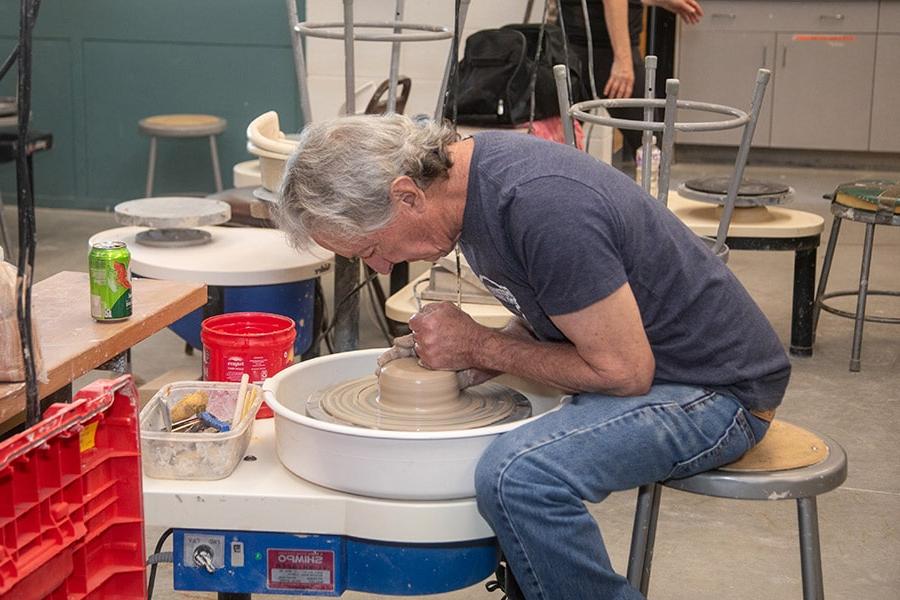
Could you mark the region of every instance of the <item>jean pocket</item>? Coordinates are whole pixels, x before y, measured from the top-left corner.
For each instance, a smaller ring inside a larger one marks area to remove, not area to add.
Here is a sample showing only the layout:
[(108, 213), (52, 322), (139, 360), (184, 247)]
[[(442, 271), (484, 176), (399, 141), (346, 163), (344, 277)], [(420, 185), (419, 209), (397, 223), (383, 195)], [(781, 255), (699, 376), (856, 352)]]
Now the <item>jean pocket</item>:
[(736, 461), (756, 443), (754, 435), (743, 410), (738, 410), (732, 421), (720, 437), (709, 447), (703, 449), (692, 457), (677, 463), (670, 472), (665, 479), (678, 479), (688, 477)]

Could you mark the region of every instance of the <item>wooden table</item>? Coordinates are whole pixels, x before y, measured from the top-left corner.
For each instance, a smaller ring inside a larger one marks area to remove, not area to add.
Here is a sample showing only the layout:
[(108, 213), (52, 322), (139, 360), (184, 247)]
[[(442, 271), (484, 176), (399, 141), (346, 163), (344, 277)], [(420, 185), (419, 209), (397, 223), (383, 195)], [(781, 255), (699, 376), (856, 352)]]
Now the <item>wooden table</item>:
[[(91, 316), (88, 277), (86, 273), (61, 272), (35, 284), (32, 290), (33, 315), (48, 381), (39, 382), (38, 393), (42, 399), (70, 385), (76, 378), (122, 354), (135, 345), (207, 302), (206, 285), (199, 283), (138, 279), (133, 280), (133, 316), (123, 321), (102, 323), (94, 321)], [(24, 383), (0, 384), (0, 432), (5, 431), (21, 422), (26, 396)]]
[[(812, 356), (812, 319), (815, 285), (816, 256), (825, 220), (817, 214), (777, 206), (736, 208), (725, 242), (731, 250), (782, 251), (791, 251), (795, 253), (791, 319), (790, 354), (798, 356)], [(669, 193), (668, 208), (695, 233), (702, 236), (715, 236), (722, 210), (720, 206), (688, 199), (674, 191)]]

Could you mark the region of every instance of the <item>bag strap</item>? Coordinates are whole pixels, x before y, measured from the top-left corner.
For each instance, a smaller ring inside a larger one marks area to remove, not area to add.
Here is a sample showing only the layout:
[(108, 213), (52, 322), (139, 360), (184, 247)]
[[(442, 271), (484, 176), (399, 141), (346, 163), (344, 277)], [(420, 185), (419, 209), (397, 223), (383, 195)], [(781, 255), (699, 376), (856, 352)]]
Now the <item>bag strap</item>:
[(562, 35), (563, 43), (564, 62), (566, 69), (566, 79), (568, 94), (571, 103), (573, 97), (572, 93), (571, 68), (569, 57), (569, 52), (566, 28), (562, 10), (558, 10), (558, 23), (560, 27)]
[(590, 88), (593, 101), (599, 98), (597, 91), (596, 81), (594, 69), (594, 52), (592, 40), (592, 27), (590, 22), (588, 9), (587, 0), (581, 0), (581, 4), (587, 40), (589, 80)]
[[(451, 68), (452, 70), (449, 78), (452, 83), (452, 98), (450, 119), (450, 124), (455, 131), (457, 130), (458, 102), (460, 87), (459, 60), (459, 49), (461, 36), (460, 25), (461, 0), (454, 0), (454, 29), (452, 39), (452, 47), (451, 52), (453, 59)], [(446, 120), (446, 107), (441, 118)]]
[(543, 45), (543, 40), (545, 33), (549, 12), (550, 0), (545, 0), (541, 23), (538, 34), (537, 47), (535, 52), (535, 56), (529, 83), (529, 124), (527, 134), (534, 135), (534, 120), (536, 108), (536, 84), (538, 71)]

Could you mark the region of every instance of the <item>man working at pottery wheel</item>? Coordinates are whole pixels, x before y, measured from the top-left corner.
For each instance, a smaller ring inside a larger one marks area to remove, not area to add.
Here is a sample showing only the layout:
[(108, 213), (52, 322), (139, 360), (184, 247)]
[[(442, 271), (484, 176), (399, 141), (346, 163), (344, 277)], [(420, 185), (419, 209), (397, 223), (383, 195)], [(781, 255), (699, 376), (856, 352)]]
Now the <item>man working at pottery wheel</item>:
[(310, 238), (344, 257), (356, 256), (382, 274), (401, 261), (435, 260), (459, 245), (479, 279), (517, 317), (499, 332), (479, 325), (451, 303), (430, 304), (410, 320), (411, 337), (401, 340), (378, 361), (382, 364), (415, 351), (424, 367), (459, 371), (463, 381), (472, 385), (499, 373), (512, 373), (573, 392), (571, 403), (498, 437), (482, 456), (475, 475), (479, 510), (495, 532), (526, 599), (626, 599), (643, 597), (611, 568), (598, 526), (583, 503), (603, 501), (612, 492), (670, 478), (685, 477), (735, 460), (761, 439), (789, 381), (790, 365), (776, 333), (740, 283), (691, 231), (623, 174), (570, 147), (515, 133), (487, 132), (462, 140), (450, 129), (435, 123), (419, 126), (405, 116), (352, 116), (307, 126), (285, 171), (280, 221), (298, 245)]

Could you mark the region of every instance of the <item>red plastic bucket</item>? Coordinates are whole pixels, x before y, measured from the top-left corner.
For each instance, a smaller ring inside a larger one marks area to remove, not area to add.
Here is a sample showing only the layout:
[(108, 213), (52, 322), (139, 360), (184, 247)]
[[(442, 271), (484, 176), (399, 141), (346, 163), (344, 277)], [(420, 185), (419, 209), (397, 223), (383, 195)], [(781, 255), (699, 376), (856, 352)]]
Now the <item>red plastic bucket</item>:
[[(292, 363), (294, 356), (293, 348), (296, 332), (294, 321), (290, 318), (275, 314), (256, 312), (239, 312), (213, 316), (202, 321), (200, 335), (203, 348), (203, 380), (239, 382), (243, 374), (247, 373), (251, 382), (261, 382)], [(258, 412), (257, 418), (272, 417), (271, 410), (264, 403)]]

